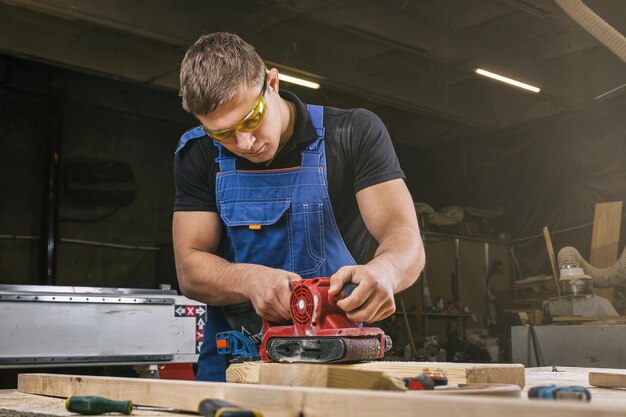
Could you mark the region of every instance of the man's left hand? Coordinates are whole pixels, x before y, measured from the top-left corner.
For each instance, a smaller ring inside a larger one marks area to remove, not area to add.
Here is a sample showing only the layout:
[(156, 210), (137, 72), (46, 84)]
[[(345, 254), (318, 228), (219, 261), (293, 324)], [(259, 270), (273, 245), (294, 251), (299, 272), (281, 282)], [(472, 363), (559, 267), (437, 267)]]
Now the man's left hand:
[(358, 285), (350, 296), (337, 302), (337, 306), (346, 312), (348, 318), (354, 321), (370, 323), (382, 320), (395, 312), (395, 304), (393, 286), (393, 279), (386, 274), (379, 266), (370, 265), (344, 266), (331, 276), (331, 281), (329, 293), (334, 296), (341, 291), (344, 285), (351, 282)]

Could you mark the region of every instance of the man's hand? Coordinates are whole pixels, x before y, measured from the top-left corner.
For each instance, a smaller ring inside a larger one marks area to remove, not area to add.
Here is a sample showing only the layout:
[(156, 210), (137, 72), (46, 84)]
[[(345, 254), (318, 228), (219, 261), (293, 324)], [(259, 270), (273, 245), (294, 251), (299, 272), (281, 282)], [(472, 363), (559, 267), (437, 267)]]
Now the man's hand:
[(299, 275), (288, 271), (261, 266), (256, 267), (250, 279), (248, 289), (248, 296), (253, 305), (256, 312), (263, 319), (273, 322), (279, 323), (289, 319), (290, 317), (289, 301), (291, 292), (289, 286), (289, 282), (303, 279)]
[(353, 321), (370, 323), (384, 319), (395, 312), (395, 304), (393, 288), (393, 280), (380, 268), (374, 265), (359, 265), (355, 266), (344, 266), (331, 276), (330, 295), (337, 295), (346, 284), (351, 282), (358, 285), (350, 296), (338, 302), (337, 306), (347, 312), (347, 317)]

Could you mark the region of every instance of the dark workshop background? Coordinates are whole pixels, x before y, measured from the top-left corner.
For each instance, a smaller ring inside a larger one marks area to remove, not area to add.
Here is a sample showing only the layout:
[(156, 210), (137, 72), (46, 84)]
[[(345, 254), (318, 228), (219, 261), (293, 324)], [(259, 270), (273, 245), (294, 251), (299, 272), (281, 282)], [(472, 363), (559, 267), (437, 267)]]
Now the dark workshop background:
[[(471, 326), (481, 327), (485, 308), (485, 267), (482, 241), (492, 243), (493, 255), (503, 265), (494, 278), (499, 310), (507, 309), (514, 280), (550, 272), (541, 229), (549, 225), (556, 250), (569, 244), (589, 256), (594, 203), (626, 199), (626, 87), (624, 63), (569, 18), (552, 0), (358, 1), (354, 0), (296, 1), (124, 1), (14, 0), (0, 2), (0, 283), (152, 288), (166, 282), (176, 286), (171, 237), (171, 221), (174, 191), (172, 173), (173, 153), (180, 135), (196, 122), (181, 109), (177, 91), (178, 65), (188, 45), (204, 32), (223, 30), (234, 31), (256, 46), (269, 66), (322, 83), (320, 91), (282, 84), (308, 102), (343, 107), (365, 107), (377, 113), (388, 126), (415, 202), (424, 202), (438, 211), (447, 206), (473, 207), (485, 210), (505, 209), (499, 217), (469, 216), (464, 225), (438, 228), (422, 221), (424, 231), (468, 237), (462, 261), (461, 301), (480, 317)], [(427, 245), (430, 294), (450, 298), (450, 274), (455, 272), (454, 249), (448, 243)], [(480, 78), (472, 72), (476, 66), (492, 69), (542, 87), (542, 94), (535, 95)], [(626, 2), (593, 0), (586, 2), (622, 33), (626, 32)], [(407, 292), (406, 305), (411, 311), (420, 305), (417, 293)], [(511, 247), (520, 266), (512, 267)]]

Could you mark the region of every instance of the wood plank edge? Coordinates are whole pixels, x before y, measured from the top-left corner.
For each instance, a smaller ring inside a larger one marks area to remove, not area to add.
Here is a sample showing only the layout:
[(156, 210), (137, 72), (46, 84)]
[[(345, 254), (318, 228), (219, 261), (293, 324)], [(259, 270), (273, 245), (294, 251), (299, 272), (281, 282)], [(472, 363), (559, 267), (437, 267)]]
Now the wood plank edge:
[(310, 416), (334, 415), (344, 417), (378, 417), (382, 415), (414, 416), (418, 410), (421, 417), (440, 417), (444, 415), (495, 417), (505, 415), (509, 417), (525, 417), (539, 413), (556, 417), (612, 417), (623, 416), (623, 408), (615, 405), (593, 404), (566, 404), (562, 402), (524, 401), (517, 399), (486, 397), (441, 396), (426, 394), (416, 396), (394, 392), (343, 389), (311, 388), (182, 381), (173, 381), (129, 378), (47, 374), (19, 374), (18, 379), (18, 391), (27, 393), (63, 397), (74, 395), (100, 395), (115, 399), (133, 400), (137, 404), (170, 407), (192, 411), (203, 398), (223, 399), (244, 407), (260, 410), (267, 417), (296, 417), (302, 414)]

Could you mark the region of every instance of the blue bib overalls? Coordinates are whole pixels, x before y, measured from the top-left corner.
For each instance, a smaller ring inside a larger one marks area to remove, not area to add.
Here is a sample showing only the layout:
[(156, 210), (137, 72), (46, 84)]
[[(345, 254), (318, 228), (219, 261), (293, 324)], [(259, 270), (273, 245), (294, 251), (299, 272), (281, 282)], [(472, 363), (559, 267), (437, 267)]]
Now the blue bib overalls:
[[(326, 163), (324, 144), (323, 107), (307, 105), (316, 132), (317, 138), (306, 147), (302, 154), (301, 167), (260, 171), (245, 171), (235, 169), (235, 156), (223, 154), (221, 145), (216, 141), (219, 152), (220, 171), (216, 178), (216, 198), (218, 211), (225, 226), (224, 237), (220, 245), (220, 254), (227, 260), (237, 263), (252, 263), (294, 272), (305, 278), (324, 277), (333, 275), (341, 266), (356, 264), (339, 233), (332, 209), (327, 188)], [(230, 330), (221, 308), (213, 307), (209, 309), (204, 341), (200, 354), (197, 376), (198, 380), (225, 381), (226, 358), (216, 353), (215, 336), (218, 332)]]

